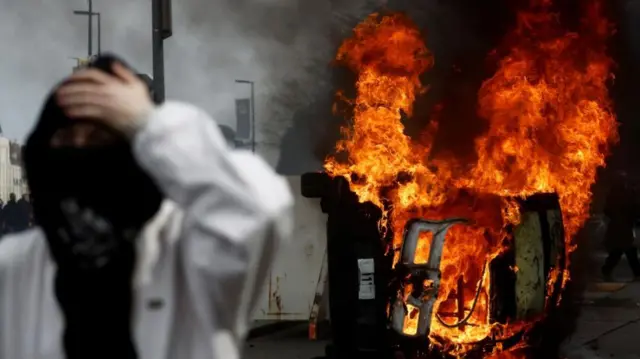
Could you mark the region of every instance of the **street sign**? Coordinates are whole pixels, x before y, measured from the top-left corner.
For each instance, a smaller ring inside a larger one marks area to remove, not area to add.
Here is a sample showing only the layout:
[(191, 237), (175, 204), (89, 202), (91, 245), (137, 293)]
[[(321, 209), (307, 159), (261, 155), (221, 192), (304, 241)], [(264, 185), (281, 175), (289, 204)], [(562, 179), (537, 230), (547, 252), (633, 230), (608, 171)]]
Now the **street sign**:
[(236, 138), (239, 140), (251, 140), (251, 103), (250, 99), (236, 99)]

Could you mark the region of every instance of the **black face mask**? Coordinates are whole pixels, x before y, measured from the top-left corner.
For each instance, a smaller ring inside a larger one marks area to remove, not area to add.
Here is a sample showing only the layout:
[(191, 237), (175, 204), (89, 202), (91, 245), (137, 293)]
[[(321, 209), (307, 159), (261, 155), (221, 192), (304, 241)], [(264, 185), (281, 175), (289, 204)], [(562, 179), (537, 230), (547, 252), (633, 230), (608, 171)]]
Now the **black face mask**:
[[(34, 130), (27, 141), (24, 151), (24, 165), (31, 194), (34, 220), (45, 234), (51, 254), (56, 263), (55, 294), (65, 318), (64, 347), (67, 359), (102, 358), (133, 359), (137, 357), (131, 334), (132, 281), (136, 258), (136, 241), (143, 227), (159, 209), (163, 196), (154, 182), (136, 162), (129, 142), (117, 134), (111, 133), (117, 140), (102, 147), (73, 148), (69, 147), (53, 148), (50, 141), (56, 132), (75, 124), (73, 120), (68, 119), (50, 95)], [(91, 65), (109, 73), (115, 58), (103, 55)]]
[(32, 170), (30, 175), (38, 177), (33, 180), (35, 186), (31, 190), (34, 197), (34, 215), (37, 222), (47, 234), (52, 252), (60, 265), (89, 269), (102, 267), (111, 261), (119, 260), (121, 247), (131, 245), (146, 222), (158, 211), (162, 196), (156, 185), (138, 165), (128, 144), (122, 143), (104, 147), (84, 148), (51, 148), (40, 155), (41, 166)]

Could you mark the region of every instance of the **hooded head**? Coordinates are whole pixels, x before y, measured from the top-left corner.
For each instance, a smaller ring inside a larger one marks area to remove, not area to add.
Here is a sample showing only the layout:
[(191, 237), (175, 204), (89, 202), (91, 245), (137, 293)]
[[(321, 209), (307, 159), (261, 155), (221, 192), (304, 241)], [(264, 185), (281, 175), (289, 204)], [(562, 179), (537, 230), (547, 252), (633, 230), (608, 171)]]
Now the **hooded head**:
[[(33, 203), (34, 219), (46, 234), (52, 251), (57, 260), (66, 262), (72, 251), (76, 257), (106, 255), (102, 251), (95, 252), (96, 246), (87, 243), (81, 247), (95, 247), (87, 251), (80, 250), (75, 244), (86, 241), (98, 232), (102, 239), (105, 235), (122, 240), (132, 240), (144, 225), (157, 211), (163, 198), (155, 182), (138, 166), (129, 142), (124, 136), (95, 121), (72, 120), (66, 116), (56, 102), (54, 92), (58, 89), (57, 85), (47, 99), (37, 124), (27, 140), (24, 151), (24, 165)], [(96, 58), (89, 66), (111, 74), (114, 62), (124, 63), (113, 56), (107, 55)], [(106, 247), (113, 248), (113, 242)], [(90, 262), (93, 258), (83, 258)], [(97, 263), (84, 263), (91, 266)]]
[[(163, 196), (154, 182), (138, 165), (129, 142), (124, 136), (92, 121), (72, 120), (67, 118), (54, 99), (55, 87), (47, 100), (35, 128), (27, 140), (24, 151), (24, 164), (32, 201), (32, 209), (35, 221), (44, 231), (52, 255), (57, 264), (54, 290), (65, 318), (64, 345), (67, 359), (86, 358), (116, 358), (133, 359), (137, 357), (131, 337), (132, 279), (136, 255), (134, 241), (143, 226), (158, 210)], [(88, 65), (110, 74), (114, 62), (119, 60), (112, 56), (101, 56)]]

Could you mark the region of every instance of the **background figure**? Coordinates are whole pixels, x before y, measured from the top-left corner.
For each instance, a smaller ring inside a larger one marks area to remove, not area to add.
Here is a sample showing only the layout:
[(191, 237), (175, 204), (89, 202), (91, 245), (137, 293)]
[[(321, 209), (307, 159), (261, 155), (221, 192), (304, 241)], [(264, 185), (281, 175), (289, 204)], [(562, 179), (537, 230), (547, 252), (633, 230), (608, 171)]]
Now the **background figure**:
[(17, 202), (20, 210), (19, 221), (19, 230), (24, 230), (30, 227), (32, 214), (31, 216), (32, 209), (31, 211), (31, 205), (27, 194), (23, 194), (20, 200)]
[(5, 203), (1, 198), (0, 200), (0, 236), (4, 235), (5, 231), (4, 218), (4, 211)]
[(35, 226), (35, 223), (33, 209), (33, 200), (31, 194), (28, 195), (29, 209), (29, 227), (31, 227)]
[(4, 234), (17, 232), (19, 230), (21, 210), (17, 202), (15, 193), (11, 193), (9, 200), (3, 209), (2, 214)]
[(603, 277), (607, 281), (611, 281), (613, 271), (619, 262), (622, 256), (626, 255), (629, 264), (636, 278), (640, 278), (640, 262), (638, 258), (638, 250), (635, 246), (633, 232), (634, 224), (638, 214), (638, 208), (636, 196), (636, 192), (629, 182), (625, 172), (618, 172), (615, 179), (606, 203), (605, 213), (610, 220), (608, 226), (605, 239), (605, 245), (609, 254), (602, 268)]
[(13, 233), (25, 230), (29, 227), (31, 206), (25, 195), (24, 194), (20, 200), (16, 200), (16, 195), (11, 192), (10, 198), (6, 205), (3, 207), (1, 216), (0, 216), (2, 223), (3, 234)]

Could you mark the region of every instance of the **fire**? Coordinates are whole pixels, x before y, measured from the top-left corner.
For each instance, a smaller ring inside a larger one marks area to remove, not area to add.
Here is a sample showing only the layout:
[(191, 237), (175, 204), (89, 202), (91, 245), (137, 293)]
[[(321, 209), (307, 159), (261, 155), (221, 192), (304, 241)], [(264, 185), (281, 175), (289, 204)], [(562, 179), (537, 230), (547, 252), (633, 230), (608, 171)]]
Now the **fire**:
[[(358, 75), (351, 127), (343, 129), (344, 139), (337, 144), (337, 151), (347, 154), (347, 161), (327, 158), (324, 169), (331, 175), (345, 177), (361, 202), (370, 201), (382, 209), (381, 231), (391, 230), (394, 237), (390, 246), (398, 263), (405, 225), (412, 218), (442, 219), (460, 215), (473, 221), (473, 225), (455, 225), (448, 231), (440, 267), (442, 278), (431, 325), (430, 341), (452, 354), (460, 354), (487, 338), (501, 338), (529, 326), (532, 322), (512, 323), (507, 325), (491, 323), (489, 318), (490, 294), (489, 265), (510, 243), (507, 226), (520, 223), (519, 209), (514, 199), (540, 193), (558, 193), (565, 227), (567, 255), (575, 248), (574, 238), (587, 217), (597, 168), (604, 165), (609, 146), (617, 140), (617, 127), (607, 89), (611, 76), (612, 61), (606, 54), (606, 41), (612, 30), (595, 0), (585, 10), (585, 30), (573, 32), (563, 27), (549, 0), (532, 0), (530, 9), (519, 12), (516, 28), (504, 38), (503, 45), (493, 54), (500, 56), (496, 73), (482, 84), (477, 97), (479, 118), (487, 122), (488, 130), (475, 140), (476, 161), (470, 166), (456, 159), (432, 157), (431, 151), (438, 124), (434, 119), (418, 142), (404, 134), (403, 116), (411, 118), (415, 97), (427, 90), (419, 78), (435, 63), (420, 32), (408, 18), (399, 14), (371, 15), (355, 28), (353, 36), (344, 41), (337, 54), (337, 62), (348, 67)], [(424, 234), (419, 238), (416, 262), (427, 263), (433, 235)], [(415, 308), (408, 305), (409, 315), (405, 322), (405, 333), (416, 334)], [(568, 273), (552, 273), (547, 284), (550, 292), (556, 279), (568, 280)], [(406, 285), (405, 296), (414, 289)]]

